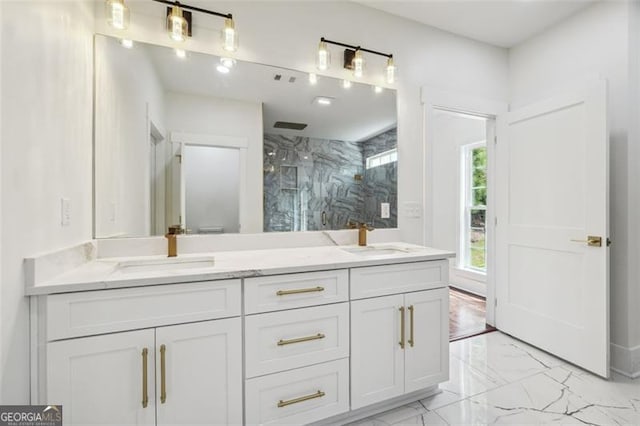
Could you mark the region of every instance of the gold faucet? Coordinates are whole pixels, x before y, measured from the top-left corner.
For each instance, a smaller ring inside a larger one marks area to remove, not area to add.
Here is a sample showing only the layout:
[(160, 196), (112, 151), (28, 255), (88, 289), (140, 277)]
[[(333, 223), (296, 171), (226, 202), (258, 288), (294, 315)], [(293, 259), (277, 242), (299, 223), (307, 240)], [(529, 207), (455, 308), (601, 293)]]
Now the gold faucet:
[(181, 225), (173, 225), (169, 226), (167, 234), (165, 234), (165, 238), (167, 238), (168, 242), (168, 257), (177, 257), (177, 235), (185, 233)]
[(359, 222), (349, 221), (346, 226), (350, 229), (358, 229), (359, 233), (358, 234), (358, 246), (367, 246), (367, 231), (373, 231), (375, 228), (371, 226), (364, 222)]

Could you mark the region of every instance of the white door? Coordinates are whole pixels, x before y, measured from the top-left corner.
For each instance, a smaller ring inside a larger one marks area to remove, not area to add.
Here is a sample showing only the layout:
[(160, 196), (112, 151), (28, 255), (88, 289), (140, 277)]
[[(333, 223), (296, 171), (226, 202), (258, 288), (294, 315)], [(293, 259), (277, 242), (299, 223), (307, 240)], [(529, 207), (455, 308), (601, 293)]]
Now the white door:
[(609, 251), (607, 247), (608, 227), (608, 139), (606, 97), (606, 81), (594, 81), (583, 88), (560, 95), (548, 100), (517, 109), (499, 118), (497, 153), (497, 225), (496, 229), (497, 305), (497, 328), (568, 361), (604, 377), (609, 376)]
[(155, 398), (154, 351), (154, 330), (142, 330), (55, 342), (47, 344), (47, 402), (53, 404), (62, 404), (65, 425), (90, 425), (94, 424), (127, 425), (155, 425)]
[(405, 309), (407, 328), (405, 333), (406, 341), (405, 348), (404, 389), (405, 393), (420, 390), (447, 380), (449, 373), (448, 347), (449, 343), (449, 288), (432, 290), (405, 294)]
[(403, 294), (362, 300), (351, 302), (351, 408), (355, 409), (397, 396), (404, 394), (404, 352), (400, 345), (401, 337), (401, 318), (404, 311)]
[(157, 425), (198, 425), (202, 424), (217, 425), (242, 425), (242, 370), (241, 321), (239, 317), (212, 321), (156, 328), (156, 345)]

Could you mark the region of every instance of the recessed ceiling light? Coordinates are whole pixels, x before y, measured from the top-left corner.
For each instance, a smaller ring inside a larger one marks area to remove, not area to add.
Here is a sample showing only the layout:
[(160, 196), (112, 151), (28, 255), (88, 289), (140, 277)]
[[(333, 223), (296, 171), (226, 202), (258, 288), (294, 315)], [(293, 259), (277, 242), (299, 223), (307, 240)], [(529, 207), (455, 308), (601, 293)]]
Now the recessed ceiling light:
[(133, 41), (129, 39), (121, 39), (121, 41), (120, 42), (122, 46), (128, 49), (132, 48), (133, 46)]
[(175, 49), (175, 53), (178, 58), (182, 59), (186, 58), (186, 51), (182, 49)]
[(217, 71), (223, 74), (228, 74), (230, 71), (230, 69), (225, 66), (221, 64), (219, 65), (216, 66)]
[(333, 98), (329, 97), (321, 96), (317, 96), (319, 97), (314, 98), (313, 103), (320, 105), (327, 106), (332, 104)]

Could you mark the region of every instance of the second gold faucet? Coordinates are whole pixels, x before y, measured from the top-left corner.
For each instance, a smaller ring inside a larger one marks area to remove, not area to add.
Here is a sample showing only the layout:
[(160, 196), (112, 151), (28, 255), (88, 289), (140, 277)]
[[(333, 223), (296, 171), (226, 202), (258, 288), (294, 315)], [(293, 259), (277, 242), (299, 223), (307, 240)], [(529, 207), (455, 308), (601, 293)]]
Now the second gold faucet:
[(367, 246), (367, 231), (373, 231), (375, 228), (371, 226), (364, 222), (357, 222), (349, 221), (347, 225), (350, 229), (358, 229), (358, 246)]

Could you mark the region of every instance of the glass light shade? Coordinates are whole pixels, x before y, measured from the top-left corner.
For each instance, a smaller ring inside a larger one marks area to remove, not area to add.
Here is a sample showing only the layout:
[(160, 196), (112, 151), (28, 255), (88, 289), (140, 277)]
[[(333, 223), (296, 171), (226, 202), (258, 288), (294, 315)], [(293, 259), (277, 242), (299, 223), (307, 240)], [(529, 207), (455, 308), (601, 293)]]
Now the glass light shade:
[(330, 63), (330, 53), (325, 42), (321, 41), (319, 45), (317, 56), (317, 68), (322, 71), (328, 70)]
[(185, 41), (188, 35), (188, 24), (186, 19), (184, 18), (182, 10), (179, 6), (173, 6), (171, 12), (167, 18), (167, 27), (169, 36), (172, 40), (181, 42)]
[(389, 58), (387, 61), (386, 72), (386, 80), (388, 84), (392, 84), (395, 83), (396, 75), (396, 68), (394, 64), (393, 58)]
[(125, 5), (124, 0), (106, 0), (105, 6), (106, 10), (107, 24), (116, 29), (123, 30), (127, 29), (129, 25), (129, 8)]
[(352, 61), (353, 73), (354, 77), (359, 78), (363, 76), (364, 65), (364, 61), (361, 50), (356, 50)]
[(223, 50), (233, 52), (237, 50), (238, 46), (238, 35), (232, 18), (225, 19), (225, 24), (222, 32)]

